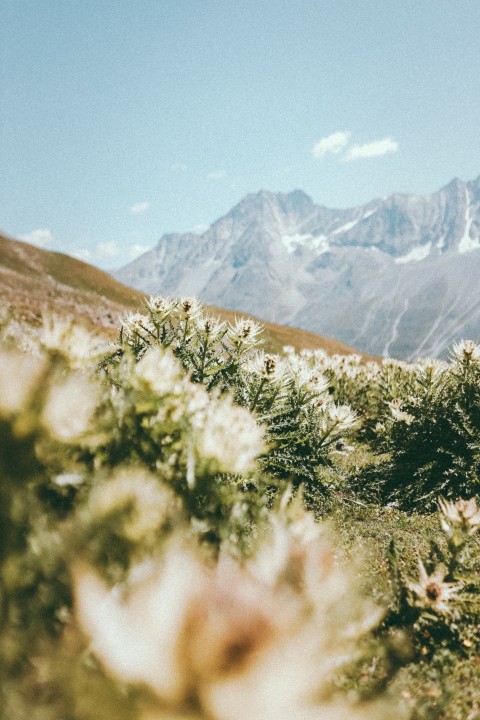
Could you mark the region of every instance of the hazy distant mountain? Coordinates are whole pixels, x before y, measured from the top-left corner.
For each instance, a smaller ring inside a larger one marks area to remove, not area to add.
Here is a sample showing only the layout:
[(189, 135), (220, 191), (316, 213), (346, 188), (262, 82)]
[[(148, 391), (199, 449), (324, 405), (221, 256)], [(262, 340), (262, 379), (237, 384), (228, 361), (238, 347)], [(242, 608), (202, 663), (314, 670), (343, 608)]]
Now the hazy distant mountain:
[(455, 339), (465, 337), (480, 338), (480, 177), (468, 184), (456, 179), (439, 191), (427, 197), (399, 194), (352, 209), (334, 210), (317, 205), (299, 189), (288, 194), (261, 192), (246, 197), (225, 216), (214, 223), (203, 235), (173, 234), (163, 236), (157, 246), (117, 272), (116, 277), (123, 282), (149, 293), (168, 295), (195, 295), (205, 302), (246, 311), (278, 323), (294, 325), (337, 338), (367, 352), (409, 358), (428, 355), (442, 356)]

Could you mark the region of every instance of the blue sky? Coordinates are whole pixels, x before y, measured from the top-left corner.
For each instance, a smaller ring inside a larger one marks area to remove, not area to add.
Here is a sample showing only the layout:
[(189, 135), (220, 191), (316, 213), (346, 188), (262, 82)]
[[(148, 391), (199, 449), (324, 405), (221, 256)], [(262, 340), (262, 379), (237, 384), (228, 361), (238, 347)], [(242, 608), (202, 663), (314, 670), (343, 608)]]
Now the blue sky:
[(300, 187), (318, 203), (331, 207), (353, 206), (396, 191), (429, 194), (457, 176), (467, 181), (480, 175), (480, 0), (0, 0), (1, 171), (0, 176), (0, 227), (14, 237), (27, 239), (47, 248), (75, 254), (107, 269), (121, 266), (144, 249), (151, 248), (166, 231), (202, 231), (248, 193), (263, 189), (286, 192)]

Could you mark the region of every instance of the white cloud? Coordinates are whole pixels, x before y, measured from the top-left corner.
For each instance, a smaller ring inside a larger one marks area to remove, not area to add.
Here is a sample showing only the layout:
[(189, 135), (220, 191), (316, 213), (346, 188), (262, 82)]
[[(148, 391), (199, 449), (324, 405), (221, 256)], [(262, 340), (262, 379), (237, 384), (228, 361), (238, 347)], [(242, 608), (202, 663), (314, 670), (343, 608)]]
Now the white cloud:
[(129, 248), (128, 252), (129, 256), (133, 259), (143, 254), (149, 250), (150, 249), (148, 246), (137, 243), (135, 243)]
[(44, 248), (54, 244), (54, 238), (52, 232), (48, 229), (37, 229), (25, 234), (20, 236), (19, 239), (41, 248)]
[(344, 150), (349, 141), (351, 133), (344, 131), (338, 131), (323, 138), (316, 143), (315, 144), (312, 149), (312, 153), (315, 158), (320, 159), (329, 153), (338, 154)]
[(344, 160), (349, 161), (359, 159), (377, 157), (397, 152), (398, 148), (398, 143), (390, 137), (385, 137), (387, 138), (360, 145), (353, 145), (349, 150), (344, 157)]
[(208, 231), (209, 226), (205, 224), (201, 223), (198, 223), (200, 224), (195, 225), (193, 229), (194, 232), (198, 234), (203, 234), (207, 229)]
[(92, 260), (92, 251), (87, 248), (79, 248), (71, 253), (73, 257), (83, 261), (88, 262)]
[(120, 249), (115, 241), (111, 240), (112, 241), (108, 241), (100, 243), (96, 246), (95, 253), (97, 257), (104, 259), (117, 257), (120, 253)]
[(220, 180), (225, 178), (227, 173), (223, 170), (214, 170), (216, 171), (212, 171), (207, 174), (207, 179), (214, 180)]
[(171, 164), (170, 169), (175, 172), (185, 172), (187, 169), (187, 165), (184, 163), (179, 162)]
[(134, 215), (139, 215), (143, 214), (149, 209), (150, 205), (150, 203), (146, 201), (144, 201), (136, 203), (129, 208), (130, 213)]

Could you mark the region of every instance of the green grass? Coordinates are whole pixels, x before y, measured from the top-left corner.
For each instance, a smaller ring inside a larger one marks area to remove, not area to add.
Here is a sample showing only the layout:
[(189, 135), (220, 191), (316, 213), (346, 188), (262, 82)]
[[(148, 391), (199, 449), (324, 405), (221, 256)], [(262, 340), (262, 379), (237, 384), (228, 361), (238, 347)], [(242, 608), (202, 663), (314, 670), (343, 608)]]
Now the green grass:
[[(415, 581), (418, 575), (418, 559), (427, 559), (432, 539), (437, 541), (441, 547), (445, 546), (437, 513), (408, 513), (397, 509), (362, 503), (361, 496), (352, 496), (339, 480), (331, 499), (314, 502), (314, 511), (329, 523), (337, 539), (339, 555), (348, 563), (356, 562), (360, 583), (365, 593), (381, 606), (387, 608), (392, 602), (394, 594), (389, 563), (389, 546), (394, 540), (399, 567), (404, 577)], [(455, 645), (447, 642), (429, 643), (430, 638), (425, 637), (425, 645), (398, 661), (397, 666), (388, 681), (388, 694), (393, 698), (401, 698), (412, 720), (480, 720), (480, 662), (478, 628), (475, 618), (469, 620), (462, 617), (458, 621), (463, 636), (472, 639)], [(344, 687), (364, 691), (375, 684), (383, 671), (381, 657), (379, 664), (358, 668), (344, 679)], [(368, 453), (361, 447), (343, 465), (344, 474), (358, 472), (358, 465), (368, 461)], [(473, 535), (469, 545), (474, 574), (480, 573), (480, 541)]]

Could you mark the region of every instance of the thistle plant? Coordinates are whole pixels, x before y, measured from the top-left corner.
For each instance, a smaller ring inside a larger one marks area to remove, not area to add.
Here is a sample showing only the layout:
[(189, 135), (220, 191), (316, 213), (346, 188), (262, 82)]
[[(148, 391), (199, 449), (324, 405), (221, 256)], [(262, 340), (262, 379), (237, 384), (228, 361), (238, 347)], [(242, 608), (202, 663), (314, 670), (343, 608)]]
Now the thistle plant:
[(418, 559), (417, 575), (407, 574), (400, 567), (393, 542), (390, 549), (390, 561), (395, 599), (385, 621), (387, 627), (396, 626), (408, 631), (413, 640), (419, 657), (432, 656), (443, 648), (447, 647), (465, 652), (479, 647), (478, 624), (480, 611), (478, 574), (475, 567), (478, 562), (478, 543), (472, 544), (473, 537), (480, 526), (480, 512), (474, 499), (451, 502), (439, 497), (438, 506), (439, 523), (442, 536), (437, 540), (432, 538), (429, 557)]
[(328, 383), (318, 366), (312, 365), (308, 358), (290, 353), (285, 359), (259, 351), (261, 328), (249, 319), (236, 320), (235, 324), (222, 323), (205, 316), (198, 302), (188, 297), (177, 301), (151, 297), (146, 303), (147, 314), (130, 316), (124, 321), (117, 345), (100, 365), (114, 383), (120, 387), (125, 373), (123, 368), (129, 357), (140, 363), (147, 351), (160, 347), (170, 348), (193, 383), (203, 385), (209, 393), (230, 391), (236, 404), (247, 409), (263, 429), (266, 451), (259, 459), (259, 469), (274, 479), (292, 482), (297, 487), (303, 483), (317, 491), (327, 491), (320, 479), (320, 468), (335, 465), (335, 456), (332, 450), (351, 430), (358, 418), (345, 406), (338, 406), (330, 396)]
[[(414, 365), (401, 367), (383, 404), (371, 445), (380, 458), (355, 481), (354, 486), (371, 489), (371, 496), (385, 503), (394, 503), (401, 508), (434, 511), (439, 494), (450, 500), (478, 493), (480, 472), (480, 360), (478, 347), (469, 340), (454, 346), (450, 364), (433, 360), (421, 361)], [(378, 377), (385, 376), (382, 370)]]
[(191, 373), (192, 382), (204, 383), (208, 391), (216, 387), (223, 391), (232, 385), (232, 380), (244, 355), (259, 344), (260, 327), (253, 321), (249, 319), (238, 320), (234, 325), (218, 321), (216, 318), (205, 316), (197, 300), (193, 298), (174, 300), (151, 296), (145, 303), (146, 314), (135, 313), (127, 316), (123, 322), (118, 342), (113, 354), (106, 357), (101, 365), (107, 370), (119, 360), (128, 349), (138, 361), (148, 348), (161, 346), (170, 348), (186, 370)]
[(357, 418), (348, 406), (337, 406), (329, 396), (327, 379), (315, 368), (311, 369), (302, 358), (291, 354), (284, 360), (267, 356), (257, 356), (253, 363), (247, 364), (240, 375), (240, 384), (236, 397), (252, 409), (266, 427), (265, 440), (271, 447), (270, 452), (262, 460), (262, 465), (266, 472), (278, 478), (292, 481), (295, 486), (303, 484), (311, 490), (325, 490), (319, 481), (319, 468), (334, 465), (333, 447), (349, 433)]

